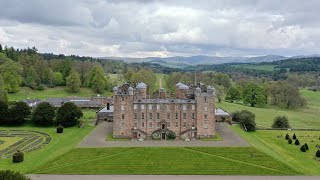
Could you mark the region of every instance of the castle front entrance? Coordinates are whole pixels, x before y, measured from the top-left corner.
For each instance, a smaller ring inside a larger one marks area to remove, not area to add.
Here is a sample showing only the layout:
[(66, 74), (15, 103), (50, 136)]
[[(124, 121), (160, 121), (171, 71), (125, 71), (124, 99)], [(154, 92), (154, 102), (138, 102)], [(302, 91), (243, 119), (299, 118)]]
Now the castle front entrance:
[(165, 132), (161, 134), (161, 139), (164, 140), (166, 139), (166, 133)]

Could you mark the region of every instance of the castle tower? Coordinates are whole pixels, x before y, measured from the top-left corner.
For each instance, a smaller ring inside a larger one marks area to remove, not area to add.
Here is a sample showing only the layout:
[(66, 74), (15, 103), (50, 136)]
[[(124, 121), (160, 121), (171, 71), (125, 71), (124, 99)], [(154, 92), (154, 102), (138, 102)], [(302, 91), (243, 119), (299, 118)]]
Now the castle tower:
[(159, 85), (160, 89), (159, 87), (159, 98), (163, 99), (166, 98), (165, 95), (165, 90), (162, 86), (162, 80), (160, 77)]
[(145, 83), (141, 82), (139, 83), (138, 83), (136, 87), (136, 91), (137, 99), (146, 99), (147, 97), (147, 85)]

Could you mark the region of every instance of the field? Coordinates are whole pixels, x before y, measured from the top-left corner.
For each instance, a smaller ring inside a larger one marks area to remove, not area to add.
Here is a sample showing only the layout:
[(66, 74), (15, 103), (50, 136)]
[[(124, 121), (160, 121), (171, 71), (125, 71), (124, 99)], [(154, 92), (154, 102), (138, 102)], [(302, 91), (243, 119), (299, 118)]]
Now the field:
[[(32, 99), (38, 98), (39, 99), (43, 100), (50, 97), (50, 98), (54, 98), (73, 97), (90, 97), (94, 95), (96, 95), (91, 89), (87, 88), (81, 88), (79, 92), (75, 93), (71, 93), (67, 91), (65, 87), (46, 88), (44, 91), (33, 90), (27, 87), (20, 87), (20, 91), (16, 93), (13, 93), (9, 94), (9, 101), (16, 101), (29, 98)], [(110, 94), (111, 93), (105, 92), (104, 96), (110, 96)]]
[(296, 175), (298, 173), (282, 163), (265, 154), (258, 151), (254, 148), (250, 147), (244, 148), (209, 148), (205, 147), (197, 148), (171, 148), (162, 147), (158, 148), (83, 148), (75, 149), (38, 168), (31, 173), (52, 174), (208, 174), (223, 175), (227, 174), (252, 175)]
[(220, 103), (216, 103), (216, 106), (224, 109), (229, 112), (234, 112), (234, 111), (246, 109), (256, 114), (256, 122), (259, 127), (271, 127), (275, 117), (284, 115), (288, 117), (290, 125), (294, 128), (320, 128), (320, 119), (319, 121), (320, 113), (320, 92), (315, 92), (307, 90), (301, 90), (302, 96), (306, 98), (308, 102), (307, 107), (303, 108), (290, 110), (286, 109), (281, 109), (276, 107), (268, 106), (264, 108), (256, 108), (242, 105), (242, 104), (224, 102)]
[[(297, 171), (307, 175), (320, 175), (320, 160), (315, 160), (315, 154), (318, 149), (315, 145), (320, 145), (320, 141), (319, 139), (320, 135), (320, 131), (281, 131), (263, 130), (259, 130), (255, 132), (245, 132), (238, 127), (238, 126), (232, 128), (245, 139), (254, 147), (261, 151), (286, 164), (291, 167)], [(288, 133), (292, 139), (293, 134), (296, 134), (297, 138), (299, 139), (300, 145), (290, 144), (288, 144), (284, 137)], [(309, 149), (307, 152), (300, 152), (300, 148), (304, 143), (308, 143)], [(282, 136), (279, 139), (278, 136)]]
[[(73, 149), (87, 134), (91, 132), (94, 127), (88, 125), (83, 128), (74, 127), (72, 128), (65, 128), (63, 134), (57, 134), (55, 127), (43, 127), (39, 128), (30, 126), (18, 127), (0, 127), (0, 131), (20, 130), (27, 131), (31, 130), (32, 131), (37, 131), (45, 133), (49, 135), (51, 139), (50, 143), (42, 147), (31, 152), (25, 152), (25, 160), (23, 163), (15, 164), (12, 163), (12, 158), (8, 157), (0, 160), (0, 170), (11, 169), (9, 170), (19, 171), (23, 173), (27, 173), (36, 168), (62, 155)], [(5, 149), (9, 144), (5, 143), (7, 142), (11, 144), (18, 142), (21, 138), (17, 137), (9, 138), (1, 138), (0, 136), (0, 140), (4, 140), (6, 142), (0, 146), (1, 149)], [(21, 149), (26, 148), (27, 144), (21, 146)]]
[(268, 65), (252, 64), (242, 64), (240, 65), (232, 65), (232, 67), (234, 67), (246, 69), (250, 69), (262, 71), (268, 71), (270, 72), (275, 70), (275, 65)]

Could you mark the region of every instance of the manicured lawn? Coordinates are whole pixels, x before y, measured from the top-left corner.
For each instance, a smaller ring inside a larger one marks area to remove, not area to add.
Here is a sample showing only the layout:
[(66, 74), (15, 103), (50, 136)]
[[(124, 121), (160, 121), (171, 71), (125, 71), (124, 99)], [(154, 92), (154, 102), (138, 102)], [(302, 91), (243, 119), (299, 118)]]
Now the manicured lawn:
[(256, 116), (256, 122), (258, 126), (263, 127), (271, 127), (275, 117), (278, 116), (288, 116), (290, 125), (294, 128), (320, 128), (320, 92), (315, 92), (307, 90), (301, 90), (302, 95), (307, 99), (308, 103), (307, 107), (296, 109), (291, 110), (285, 109), (281, 109), (276, 107), (268, 106), (264, 108), (257, 108), (246, 106), (242, 104), (224, 102), (220, 103), (216, 103), (216, 106), (222, 108), (231, 113), (238, 110), (243, 110), (245, 109), (253, 112)]
[[(318, 144), (320, 145), (319, 135), (320, 137), (320, 131), (289, 131), (263, 130), (259, 130), (255, 132), (245, 132), (238, 127), (240, 126), (236, 126), (232, 128), (245, 139), (253, 146), (259, 150), (286, 164), (291, 167), (297, 171), (307, 175), (320, 175), (320, 160), (315, 160), (315, 154), (318, 148), (314, 147)], [(294, 133), (295, 133), (300, 142), (299, 146), (295, 145), (293, 140), (293, 144), (288, 144), (284, 136), (288, 133), (292, 137)], [(309, 149), (307, 152), (301, 152), (300, 148), (304, 143), (308, 143)], [(278, 136), (283, 136), (279, 138)]]
[(217, 132), (215, 132), (215, 137), (213, 138), (202, 138), (199, 140), (204, 141), (222, 141), (223, 139), (219, 133)]
[(40, 166), (68, 152), (80, 143), (80, 141), (95, 127), (87, 125), (83, 128), (74, 127), (72, 128), (65, 128), (63, 134), (56, 134), (56, 130), (55, 127), (48, 127), (44, 128), (28, 126), (20, 127), (0, 127), (0, 130), (33, 130), (43, 132), (48, 134), (51, 138), (51, 142), (44, 147), (34, 151), (25, 154), (25, 160), (23, 163), (15, 164), (12, 163), (12, 158), (8, 158), (0, 160), (0, 170), (4, 170), (11, 169), (9, 170), (19, 171), (23, 173), (28, 173)]
[(251, 147), (231, 148), (214, 148), (210, 147), (188, 148), (163, 147), (153, 148), (83, 148), (75, 149), (36, 169), (31, 173), (60, 174), (202, 174), (231, 175), (235, 174), (244, 175), (296, 175), (298, 173), (282, 163)]
[[(53, 98), (72, 97), (90, 97), (97, 94), (90, 89), (88, 88), (81, 88), (79, 92), (75, 93), (71, 93), (67, 91), (65, 87), (46, 88), (44, 91), (33, 90), (27, 87), (20, 87), (20, 91), (16, 93), (9, 94), (9, 101), (16, 101), (29, 98), (32, 99), (38, 98), (39, 99), (43, 100), (47, 98)], [(113, 93), (107, 92), (106, 92), (102, 95), (106, 96), (110, 95)]]
[(0, 144), (0, 151), (8, 147), (18, 141), (22, 139), (23, 138), (17, 137), (0, 137), (0, 142), (1, 140), (2, 144)]

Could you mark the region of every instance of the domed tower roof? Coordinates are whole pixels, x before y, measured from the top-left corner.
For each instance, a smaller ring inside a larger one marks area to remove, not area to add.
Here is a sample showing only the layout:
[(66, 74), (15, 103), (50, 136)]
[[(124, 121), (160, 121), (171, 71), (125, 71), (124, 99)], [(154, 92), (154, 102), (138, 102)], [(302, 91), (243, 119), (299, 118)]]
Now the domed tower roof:
[(209, 86), (208, 85), (207, 90), (215, 90), (215, 88), (211, 86)]
[(113, 89), (113, 91), (118, 91), (118, 87), (116, 85)]
[(176, 84), (176, 88), (180, 88), (178, 87), (184, 84), (180, 82), (179, 82)]
[(133, 91), (133, 87), (132, 89), (131, 85), (128, 89), (128, 91)]
[(201, 88), (199, 87), (197, 87), (196, 90), (197, 92), (201, 92)]
[(146, 89), (147, 87), (147, 85), (145, 83), (142, 82), (138, 83), (139, 84), (135, 87), (138, 89)]
[(188, 90), (189, 88), (187, 85), (183, 84), (179, 86), (179, 89), (182, 90)]

